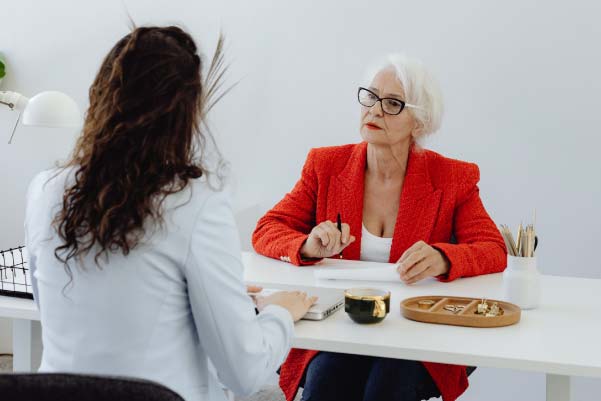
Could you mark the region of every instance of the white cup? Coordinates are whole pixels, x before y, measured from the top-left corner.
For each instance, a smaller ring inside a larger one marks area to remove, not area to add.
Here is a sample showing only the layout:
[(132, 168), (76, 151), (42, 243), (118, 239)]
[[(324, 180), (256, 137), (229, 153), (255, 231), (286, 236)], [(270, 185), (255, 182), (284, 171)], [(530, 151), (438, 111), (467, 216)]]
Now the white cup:
[(541, 276), (537, 268), (537, 264), (536, 257), (518, 257), (507, 255), (507, 266), (503, 274), (503, 283), (504, 299), (519, 306), (523, 309), (533, 309), (538, 307), (540, 302), (540, 286)]

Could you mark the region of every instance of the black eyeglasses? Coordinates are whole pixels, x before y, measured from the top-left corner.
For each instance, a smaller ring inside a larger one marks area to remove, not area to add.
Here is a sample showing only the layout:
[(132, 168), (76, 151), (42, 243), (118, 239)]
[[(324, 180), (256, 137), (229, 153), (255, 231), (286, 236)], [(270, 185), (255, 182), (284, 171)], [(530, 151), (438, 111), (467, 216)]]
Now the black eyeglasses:
[(398, 99), (394, 98), (381, 98), (377, 95), (371, 91), (363, 87), (359, 87), (358, 92), (358, 100), (361, 105), (371, 108), (378, 102), (380, 102), (382, 107), (383, 112), (390, 115), (396, 115), (400, 114), (405, 107), (414, 108), (419, 109), (420, 107), (416, 105), (410, 104)]

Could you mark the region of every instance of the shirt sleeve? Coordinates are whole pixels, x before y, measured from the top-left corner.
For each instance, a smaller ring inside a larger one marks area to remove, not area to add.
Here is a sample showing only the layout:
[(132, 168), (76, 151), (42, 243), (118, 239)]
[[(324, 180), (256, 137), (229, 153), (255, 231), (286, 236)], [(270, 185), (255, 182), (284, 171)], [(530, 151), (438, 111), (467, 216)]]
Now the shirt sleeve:
[(216, 192), (207, 199), (198, 214), (191, 236), (189, 253), (184, 267), (188, 288), (188, 295), (201, 346), (210, 358), (218, 373), (219, 378), (224, 385), (239, 395), (248, 395), (257, 391), (273, 374), (284, 360), (291, 346), (294, 328), (291, 316), (284, 308), (274, 305), (266, 307), (260, 314), (256, 315), (253, 302), (247, 294), (243, 278), (243, 268), (238, 234), (229, 198), (225, 192)]
[[(47, 174), (43, 172), (35, 176), (29, 184), (26, 194), (26, 202), (24, 228), (24, 242), (27, 254), (27, 259), (32, 285), (32, 291), (37, 307), (39, 308), (37, 281), (35, 274), (37, 266), (36, 262), (37, 258), (36, 251), (39, 234), (35, 232), (36, 227), (36, 221), (40, 219), (40, 213), (39, 202), (42, 186), (47, 178)], [(38, 215), (36, 219), (36, 207), (38, 208), (37, 213)], [(39, 226), (40, 222), (37, 222), (37, 226)]]
[(504, 271), (506, 264), (506, 248), (500, 232), (486, 210), (479, 195), (479, 189), (477, 185), (480, 175), (478, 167), (471, 164), (464, 174), (463, 183), (454, 213), (453, 224), (457, 244), (443, 243), (432, 244), (433, 247), (439, 250), (446, 256), (450, 263), (449, 272), (445, 275), (437, 277), (441, 281), (451, 281), (460, 277), (474, 276)]

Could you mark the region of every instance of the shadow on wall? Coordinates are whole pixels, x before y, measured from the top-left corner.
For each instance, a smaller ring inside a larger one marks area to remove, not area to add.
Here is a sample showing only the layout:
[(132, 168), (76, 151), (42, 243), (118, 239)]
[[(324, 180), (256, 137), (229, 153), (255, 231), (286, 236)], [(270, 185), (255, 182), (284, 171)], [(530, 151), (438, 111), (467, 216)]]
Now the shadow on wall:
[(275, 205), (276, 201), (263, 201), (245, 208), (235, 213), (235, 219), (238, 229), (240, 238), (241, 250), (244, 251), (253, 251), (252, 242), (252, 234), (259, 219), (270, 209)]

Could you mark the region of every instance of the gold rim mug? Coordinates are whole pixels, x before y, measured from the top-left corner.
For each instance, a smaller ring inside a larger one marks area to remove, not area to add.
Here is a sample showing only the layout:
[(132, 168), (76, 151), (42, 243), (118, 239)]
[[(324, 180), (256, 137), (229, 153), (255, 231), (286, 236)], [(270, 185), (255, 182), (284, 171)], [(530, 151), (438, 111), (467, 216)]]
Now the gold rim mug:
[(372, 312), (372, 317), (379, 320), (384, 318), (389, 311), (386, 307), (390, 305), (390, 291), (370, 288), (351, 288), (344, 291), (344, 297), (358, 301), (370, 301), (375, 303)]

